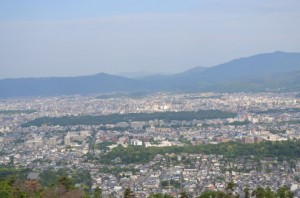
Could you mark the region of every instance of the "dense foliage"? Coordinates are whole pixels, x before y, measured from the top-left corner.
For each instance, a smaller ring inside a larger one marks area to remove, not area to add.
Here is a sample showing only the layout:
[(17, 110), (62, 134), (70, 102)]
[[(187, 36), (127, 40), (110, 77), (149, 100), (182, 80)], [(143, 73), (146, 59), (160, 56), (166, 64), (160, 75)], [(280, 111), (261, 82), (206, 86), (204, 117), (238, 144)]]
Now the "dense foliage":
[(109, 147), (108, 146), (115, 144), (112, 142), (100, 142), (102, 143), (98, 143), (94, 145), (94, 149), (105, 150), (105, 151), (109, 150)]
[(167, 188), (171, 186), (177, 189), (181, 188), (180, 187), (180, 182), (176, 180), (171, 179), (170, 181), (166, 180), (165, 180), (161, 182), (161, 186), (164, 188)]
[(300, 112), (300, 108), (290, 108), (286, 109), (287, 108), (283, 109), (267, 109), (269, 110), (254, 112), (257, 114), (273, 114), (278, 113), (276, 114), (285, 113), (296, 113)]
[[(294, 197), (294, 193), (293, 193), (289, 190), (287, 186), (283, 186), (278, 189), (275, 191), (271, 190), (271, 188), (269, 187), (264, 188), (259, 186), (257, 188), (252, 190), (252, 193), (250, 193), (250, 189), (247, 187), (244, 188), (244, 197), (247, 198), (253, 197), (258, 198), (292, 198)], [(231, 189), (227, 189), (226, 191), (207, 191), (201, 194), (198, 198), (237, 198), (241, 196), (233, 194), (234, 188)]]
[(231, 118), (237, 115), (234, 113), (226, 112), (218, 110), (201, 110), (197, 111), (193, 111), (171, 112), (166, 112), (144, 113), (116, 114), (95, 116), (89, 115), (75, 116), (53, 117), (41, 117), (23, 124), (23, 127), (33, 126), (52, 125), (68, 126), (75, 125), (92, 125), (111, 124), (120, 122), (141, 121), (145, 121), (157, 119), (170, 121), (171, 120), (191, 120), (218, 119)]
[[(251, 190), (252, 193), (250, 193), (250, 189), (247, 187), (244, 188), (244, 197), (247, 198), (293, 198), (295, 194), (291, 192), (287, 186), (283, 186), (274, 191), (269, 187), (264, 188), (259, 186), (255, 189)], [(237, 195), (234, 191), (235, 186), (229, 187), (229, 186), (224, 190), (226, 191), (206, 191), (201, 194), (198, 198), (237, 198), (241, 195)], [(172, 198), (173, 196), (161, 194), (159, 193), (160, 194), (154, 194), (147, 197), (149, 198)], [(182, 191), (179, 195), (180, 198), (187, 198), (191, 197), (186, 192)]]
[[(85, 170), (74, 172), (70, 175), (67, 174), (65, 170), (62, 169), (57, 171), (48, 171), (40, 176), (40, 179), (36, 180), (27, 180), (19, 175), (20, 170), (15, 169), (15, 172), (9, 172), (9, 175), (6, 177), (0, 177), (0, 197), (3, 198), (61, 198), (65, 197), (80, 198), (86, 197), (87, 198), (93, 197), (102, 198), (101, 189), (97, 188), (93, 191), (89, 188), (85, 188), (86, 184), (92, 184), (92, 180)], [(75, 187), (77, 183), (85, 184), (78, 187)]]
[(135, 198), (136, 197), (134, 193), (130, 188), (126, 188), (124, 192), (124, 198)]
[(56, 185), (50, 186), (45, 188), (40, 185), (39, 181), (35, 180), (19, 180), (14, 177), (10, 177), (0, 181), (0, 197), (3, 198), (41, 198), (39, 197), (46, 198), (60, 198), (65, 197), (80, 198), (84, 195), (83, 191), (75, 187), (69, 179), (68, 177), (60, 177), (55, 184)]
[(3, 178), (5, 178), (12, 175), (16, 176), (20, 178), (25, 178), (28, 173), (28, 170), (26, 169), (19, 169), (12, 167), (0, 167), (0, 179)]
[(300, 141), (296, 140), (290, 140), (286, 141), (282, 141), (272, 142), (269, 141), (251, 144), (244, 144), (237, 142), (232, 142), (222, 143), (215, 145), (211, 144), (207, 145), (199, 145), (193, 146), (175, 147), (177, 146), (169, 147), (154, 147), (132, 146), (124, 147), (120, 145), (114, 148), (109, 153), (102, 155), (99, 161), (105, 164), (112, 163), (119, 160), (115, 160), (117, 159), (121, 160), (121, 163), (127, 164), (134, 163), (145, 163), (153, 160), (156, 155), (159, 154), (173, 153), (177, 154), (182, 153), (216, 154), (231, 158), (253, 156), (258, 157), (278, 157), (279, 160), (296, 158), (300, 158)]
[(148, 198), (175, 198), (173, 196), (165, 194), (159, 193), (156, 194), (150, 195), (149, 194)]
[[(102, 192), (101, 188), (97, 187), (92, 191), (84, 192), (83, 188), (76, 188), (73, 181), (70, 177), (62, 176), (57, 179), (54, 184), (50, 186), (44, 187), (40, 184), (39, 180), (21, 180), (11, 176), (9, 177), (0, 179), (0, 197), (3, 198), (63, 198), (67, 197), (78, 198), (102, 198)], [(261, 198), (290, 198), (294, 197), (294, 195), (287, 186), (283, 186), (274, 191), (268, 187), (264, 188), (259, 186), (255, 189), (250, 189), (247, 187), (244, 188), (244, 197), (248, 198), (252, 197)], [(202, 193), (198, 198), (236, 198), (240, 196), (235, 193), (236, 184), (230, 181), (224, 191), (207, 191)], [(132, 198), (137, 197), (133, 191), (129, 188), (126, 188), (123, 193), (123, 198)], [(172, 198), (173, 196), (165, 194), (158, 193), (149, 195), (148, 198)], [(191, 196), (187, 193), (183, 191), (179, 192), (179, 197), (184, 198), (188, 198)]]
[(40, 174), (40, 182), (42, 186), (53, 186), (58, 181), (60, 177), (69, 177), (71, 182), (74, 184), (81, 184), (83, 189), (90, 190), (92, 186), (91, 176), (89, 172), (89, 171), (83, 169), (79, 169), (75, 171), (71, 171), (67, 169), (63, 168), (57, 170), (51, 169), (49, 169)]

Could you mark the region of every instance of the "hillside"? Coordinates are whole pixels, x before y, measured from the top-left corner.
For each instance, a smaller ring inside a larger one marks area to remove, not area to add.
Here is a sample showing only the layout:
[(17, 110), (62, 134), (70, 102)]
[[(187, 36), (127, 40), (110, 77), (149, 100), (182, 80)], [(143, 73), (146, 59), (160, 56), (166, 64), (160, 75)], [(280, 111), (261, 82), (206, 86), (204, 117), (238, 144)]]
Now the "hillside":
[(67, 77), (38, 78), (5, 79), (0, 80), (0, 97), (8, 97), (31, 96), (47, 96), (60, 95), (83, 94), (99, 93), (120, 92), (124, 92), (139, 91), (148, 86), (140, 82), (138, 84), (135, 80), (103, 73), (95, 75), (91, 76)]

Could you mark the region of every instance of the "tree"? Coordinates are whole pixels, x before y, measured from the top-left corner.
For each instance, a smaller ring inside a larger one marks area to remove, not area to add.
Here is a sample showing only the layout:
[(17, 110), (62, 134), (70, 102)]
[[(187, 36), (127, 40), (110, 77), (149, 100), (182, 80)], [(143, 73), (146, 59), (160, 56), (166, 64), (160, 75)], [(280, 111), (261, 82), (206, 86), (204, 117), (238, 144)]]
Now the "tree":
[(245, 198), (250, 198), (250, 194), (249, 190), (251, 190), (247, 187), (245, 187), (244, 190)]
[(232, 181), (228, 183), (226, 188), (224, 189), (227, 191), (227, 195), (230, 197), (233, 197), (233, 193), (234, 189), (236, 186), (236, 184)]
[(207, 191), (203, 193), (198, 197), (201, 198), (225, 198), (226, 196), (226, 194), (224, 192), (220, 191)]
[(260, 187), (258, 187), (253, 191), (252, 196), (255, 196), (257, 198), (265, 198), (265, 189), (259, 186)]
[(156, 194), (150, 195), (149, 194), (148, 198), (175, 198), (173, 196), (165, 194), (159, 193)]
[(273, 192), (269, 186), (267, 188), (266, 186), (265, 193), (265, 197), (268, 198), (276, 198), (277, 197), (276, 192)]
[(12, 188), (8, 181), (2, 181), (0, 184), (0, 197), (7, 198), (11, 197), (12, 193)]
[(169, 182), (166, 180), (165, 180), (161, 182), (162, 187), (164, 188), (169, 185)]
[(179, 198), (189, 198), (189, 197), (185, 191), (181, 191), (179, 194)]
[(102, 189), (97, 186), (94, 191), (94, 198), (102, 198)]
[(14, 165), (14, 156), (10, 156), (9, 159), (10, 159), (9, 164), (10, 165)]
[(293, 193), (289, 190), (287, 186), (282, 186), (284, 187), (280, 187), (277, 191), (277, 196), (280, 198), (292, 198), (294, 197), (294, 193)]
[(71, 190), (73, 188), (73, 184), (71, 179), (65, 176), (59, 178), (58, 183), (64, 187), (67, 191)]
[(135, 198), (135, 196), (133, 192), (130, 188), (126, 188), (124, 192), (124, 198)]
[(226, 190), (233, 191), (236, 185), (233, 181), (232, 181), (228, 183), (226, 188), (224, 189)]

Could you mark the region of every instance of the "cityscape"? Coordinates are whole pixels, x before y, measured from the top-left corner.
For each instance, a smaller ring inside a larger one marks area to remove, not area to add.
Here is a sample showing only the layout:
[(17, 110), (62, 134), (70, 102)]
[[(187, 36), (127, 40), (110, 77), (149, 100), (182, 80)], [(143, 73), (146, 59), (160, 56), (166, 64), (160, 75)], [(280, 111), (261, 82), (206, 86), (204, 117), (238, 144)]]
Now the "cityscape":
[(200, 0), (109, 0), (60, 0), (42, 1), (38, 0), (4, 1), (0, 2), (0, 198), (300, 198), (300, 0), (294, 0)]
[[(253, 155), (232, 157), (216, 153), (170, 152), (164, 152), (158, 153), (146, 159), (114, 158), (112, 153), (116, 152), (120, 149), (139, 150), (151, 148), (183, 148), (191, 146), (198, 146), (228, 144), (259, 144), (265, 142), (287, 142), (299, 139), (300, 121), (300, 100), (296, 92), (286, 93), (175, 93), (159, 92), (161, 93), (128, 95), (122, 94), (79, 96), (69, 96), (29, 98), (1, 99), (0, 104), (1, 135), (0, 140), (1, 155), (0, 160), (1, 166), (12, 165), (17, 168), (29, 170), (27, 177), (42, 180), (46, 173), (64, 171), (71, 176), (73, 172), (83, 172), (89, 180), (77, 181), (77, 187), (85, 186), (90, 190), (100, 187), (104, 197), (115, 196), (121, 198), (126, 187), (132, 189), (137, 197), (145, 197), (157, 193), (169, 194), (175, 197), (183, 190), (193, 198), (208, 190), (225, 191), (228, 184), (233, 181), (236, 185), (233, 194), (245, 197), (244, 189), (246, 185), (251, 192), (258, 187), (269, 187), (274, 190), (286, 185), (296, 196), (300, 195), (299, 177), (300, 169), (300, 161), (297, 155), (287, 159), (279, 155), (274, 157), (263, 156), (259, 158)], [(220, 114), (227, 113), (224, 118), (204, 118), (197, 119), (186, 117), (180, 117), (176, 120), (160, 119), (160, 113), (201, 112), (208, 114), (207, 110), (215, 110)], [(101, 123), (101, 118), (112, 115), (123, 115), (127, 116), (136, 114), (143, 115), (157, 115), (157, 119), (121, 121)], [(68, 123), (67, 118), (92, 116), (99, 117), (99, 124), (95, 125), (89, 123), (85, 124)], [(33, 122), (41, 118), (67, 119), (62, 125), (49, 122)]]

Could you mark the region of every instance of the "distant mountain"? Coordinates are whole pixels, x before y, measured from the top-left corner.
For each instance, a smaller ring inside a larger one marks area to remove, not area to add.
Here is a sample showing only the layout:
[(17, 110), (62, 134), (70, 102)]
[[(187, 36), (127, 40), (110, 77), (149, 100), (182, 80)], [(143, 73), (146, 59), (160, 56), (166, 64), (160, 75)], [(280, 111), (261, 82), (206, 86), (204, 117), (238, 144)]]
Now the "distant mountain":
[(300, 70), (298, 71), (288, 72), (286, 73), (274, 74), (262, 77), (259, 77), (247, 80), (231, 81), (229, 81), (225, 83), (213, 85), (206, 88), (207, 90), (219, 92), (247, 92), (252, 91), (250, 92), (267, 91), (300, 91)]
[(185, 71), (184, 72), (171, 75), (153, 75), (145, 76), (137, 78), (135, 79), (151, 84), (152, 88), (160, 90), (160, 89), (165, 90), (179, 90), (193, 87), (195, 83), (199, 80), (199, 75), (203, 72), (207, 70), (209, 68), (203, 67), (196, 67), (189, 70)]
[(126, 72), (118, 73), (115, 75), (124, 77), (129, 78), (133, 78), (131, 79), (137, 78), (141, 78), (146, 76), (161, 75), (168, 75), (170, 74), (162, 73), (152, 72), (144, 71), (141, 71), (137, 72)]
[(154, 75), (156, 73), (144, 71), (139, 71), (137, 72), (123, 72), (115, 74), (115, 75), (124, 77), (129, 78), (136, 78), (144, 76)]
[(39, 78), (30, 78), (6, 79), (0, 80), (0, 97), (38, 96), (68, 95), (75, 94), (107, 93), (120, 92), (124, 92), (128, 93), (132, 92), (159, 91), (209, 91), (228, 92), (251, 91), (263, 91), (267, 90), (274, 91), (300, 91), (300, 53), (296, 53), (274, 52), (275, 53), (267, 53), (234, 60), (212, 67), (207, 68), (203, 67), (196, 67), (190, 70), (180, 73), (172, 75), (152, 75), (140, 77), (132, 79), (103, 73), (91, 76), (67, 77)]
[[(268, 87), (273, 87), (276, 78), (282, 79), (281, 83), (275, 82), (277, 86), (283, 86), (284, 82), (292, 76), (288, 77), (287, 78), (288, 72), (300, 71), (300, 53), (288, 53), (277, 51), (278, 52), (261, 54), (229, 61), (229, 62), (212, 67), (204, 68), (200, 66), (182, 73), (168, 76), (156, 76), (153, 78), (149, 76), (139, 80), (146, 82), (156, 83), (156, 87), (166, 88), (170, 90), (201, 91), (251, 91), (268, 89)], [(292, 82), (297, 83), (296, 79)]]
[(189, 77), (194, 76), (192, 77), (196, 76), (195, 77), (202, 73), (208, 69), (209, 69), (208, 67), (204, 67), (198, 66), (200, 67), (196, 67), (188, 70), (181, 73), (174, 74), (173, 77)]
[(99, 74), (90, 76), (68, 77), (60, 77), (38, 78), (28, 78), (10, 79), (6, 79), (0, 80), (0, 96), (3, 97), (35, 96), (46, 96), (61, 95), (82, 94), (101, 93), (122, 92), (126, 92), (139, 91), (143, 90), (148, 86), (144, 83), (122, 77), (101, 73)]
[(278, 51), (273, 53), (268, 53), (256, 55), (250, 57), (233, 60), (229, 62), (212, 67), (203, 72), (199, 77), (201, 80), (215, 83), (224, 82), (235, 81), (267, 76), (273, 74), (300, 70), (300, 53), (287, 53)]

